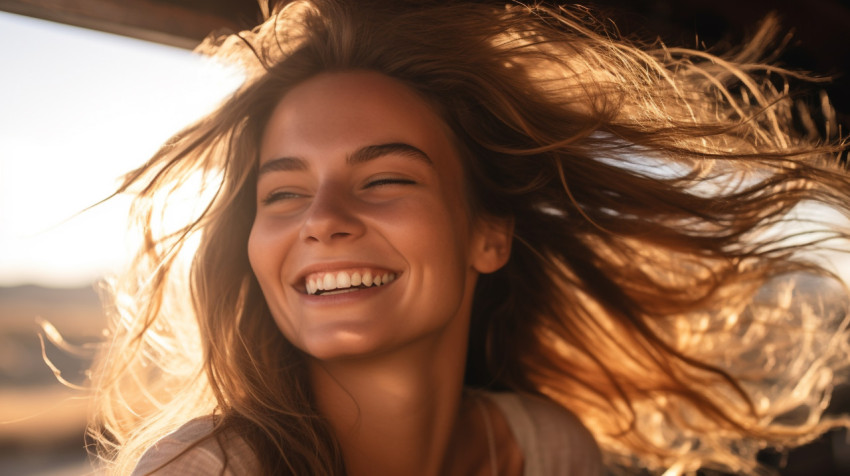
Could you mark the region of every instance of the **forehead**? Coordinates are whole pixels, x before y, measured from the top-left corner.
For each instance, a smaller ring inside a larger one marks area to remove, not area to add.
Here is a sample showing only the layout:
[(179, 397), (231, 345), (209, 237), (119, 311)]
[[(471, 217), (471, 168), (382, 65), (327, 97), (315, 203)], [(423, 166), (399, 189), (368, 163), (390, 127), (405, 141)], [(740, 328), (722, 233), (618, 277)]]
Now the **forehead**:
[(396, 142), (408, 143), (417, 147), (430, 149), (430, 153), (441, 155), (456, 155), (451, 132), (429, 103), (413, 90), (401, 82), (376, 72), (361, 71), (320, 74), (296, 86), (283, 97), (275, 108), (263, 134), (260, 157), (261, 162), (283, 154), (308, 158), (315, 154), (346, 153), (356, 148), (368, 145)]

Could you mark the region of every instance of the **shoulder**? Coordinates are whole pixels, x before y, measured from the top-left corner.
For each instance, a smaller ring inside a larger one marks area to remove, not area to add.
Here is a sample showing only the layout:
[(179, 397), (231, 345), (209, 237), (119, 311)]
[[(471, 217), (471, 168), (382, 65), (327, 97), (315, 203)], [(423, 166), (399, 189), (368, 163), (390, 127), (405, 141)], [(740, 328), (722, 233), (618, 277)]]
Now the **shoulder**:
[(522, 449), (526, 462), (526, 474), (565, 474), (575, 476), (597, 476), (603, 474), (603, 467), (599, 448), (591, 433), (575, 415), (561, 406), (542, 398), (526, 394), (506, 393), (486, 394), (502, 411), (518, 443)]
[(526, 395), (519, 395), (536, 425), (541, 439), (541, 445), (550, 452), (562, 453), (564, 457), (559, 464), (568, 464), (570, 469), (569, 475), (600, 475), (603, 471), (600, 450), (592, 434), (574, 414), (558, 404), (542, 398)]
[(164, 476), (168, 475), (195, 476), (219, 474), (229, 476), (236, 476), (244, 474), (254, 474), (256, 462), (249, 445), (239, 436), (225, 433), (218, 435), (213, 434), (213, 422), (211, 417), (203, 417), (188, 422), (172, 433), (158, 441), (144, 453), (131, 476), (159, 475)]

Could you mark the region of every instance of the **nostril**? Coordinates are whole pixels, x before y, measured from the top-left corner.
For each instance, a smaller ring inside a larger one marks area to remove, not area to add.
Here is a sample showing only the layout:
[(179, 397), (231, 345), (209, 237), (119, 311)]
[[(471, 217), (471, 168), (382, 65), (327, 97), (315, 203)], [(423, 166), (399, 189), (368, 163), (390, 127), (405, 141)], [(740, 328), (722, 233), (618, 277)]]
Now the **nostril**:
[[(335, 232), (330, 234), (329, 238), (332, 240), (335, 239), (340, 239), (352, 236), (352, 233), (346, 232)], [(320, 236), (310, 234), (306, 238), (307, 240), (319, 242), (317, 241), (322, 241), (322, 239)]]

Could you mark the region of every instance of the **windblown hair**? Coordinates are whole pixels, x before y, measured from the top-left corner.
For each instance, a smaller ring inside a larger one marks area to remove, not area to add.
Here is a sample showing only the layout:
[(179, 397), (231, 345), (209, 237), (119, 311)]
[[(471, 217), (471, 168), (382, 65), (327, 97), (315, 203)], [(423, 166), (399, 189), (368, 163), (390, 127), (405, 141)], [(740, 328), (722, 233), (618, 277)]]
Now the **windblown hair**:
[[(572, 411), (590, 428), (612, 466), (693, 471), (701, 467), (744, 472), (759, 471), (755, 456), (760, 447), (800, 445), (848, 419), (822, 416), (834, 382), (848, 362), (847, 287), (829, 266), (829, 251), (847, 247), (850, 179), (837, 160), (847, 147), (833, 125), (819, 134), (794, 127), (800, 115), (785, 85), (798, 74), (759, 62), (775, 35), (776, 22), (768, 18), (751, 42), (723, 56), (620, 38), (584, 9), (454, 2), (328, 1), (295, 1), (268, 13), (268, 20), (252, 31), (206, 40), (201, 50), (242, 64), (247, 78), (215, 112), (176, 135), (145, 165), (128, 175), (119, 192), (135, 194), (134, 214), (144, 238), (132, 269), (114, 282), (115, 310), (111, 336), (94, 374), (98, 405), (91, 428), (114, 472), (125, 475), (147, 447), (191, 417), (215, 414), (216, 438), (232, 432), (245, 436), (267, 474), (344, 474), (341, 452), (327, 424), (316, 411), (304, 371), (304, 357), (278, 331), (248, 262), (247, 241), (254, 215), (259, 140), (275, 105), (292, 87), (322, 72), (371, 69), (403, 82), (431, 104), (450, 128), (463, 158), (469, 207), (475, 215), (511, 218), (516, 226), (511, 259), (503, 269), (480, 278), (475, 297), (466, 382), (470, 385), (539, 394)], [(206, 199), (192, 218), (174, 227), (167, 206), (183, 189)], [(179, 266), (184, 254), (192, 258), (190, 268)]]

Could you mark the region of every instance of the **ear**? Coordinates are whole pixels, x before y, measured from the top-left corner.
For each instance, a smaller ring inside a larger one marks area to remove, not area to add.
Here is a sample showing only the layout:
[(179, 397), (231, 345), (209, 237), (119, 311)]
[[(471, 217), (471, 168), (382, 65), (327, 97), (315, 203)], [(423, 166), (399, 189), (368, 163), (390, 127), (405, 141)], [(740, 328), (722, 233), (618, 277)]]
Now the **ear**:
[(477, 271), (484, 274), (495, 272), (506, 264), (510, 256), (514, 227), (514, 219), (491, 218), (487, 217), (476, 220), (474, 234), (472, 242), (471, 265)]

